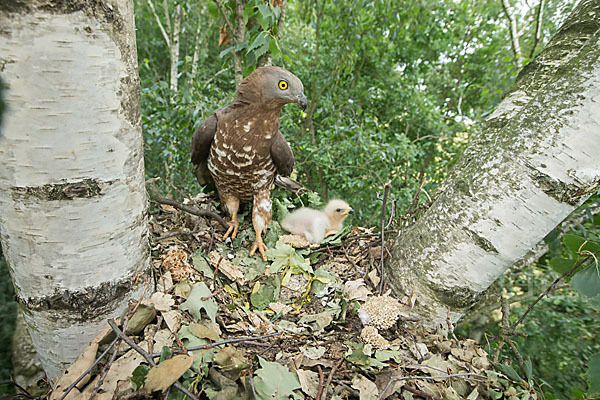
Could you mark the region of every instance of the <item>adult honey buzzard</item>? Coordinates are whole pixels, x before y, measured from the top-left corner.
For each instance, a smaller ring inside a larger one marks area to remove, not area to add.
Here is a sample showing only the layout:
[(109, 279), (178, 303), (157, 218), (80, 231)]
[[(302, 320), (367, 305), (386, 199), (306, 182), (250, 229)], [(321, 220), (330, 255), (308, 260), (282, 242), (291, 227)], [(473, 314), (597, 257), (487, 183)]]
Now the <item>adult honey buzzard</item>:
[(251, 257), (258, 250), (262, 258), (266, 261), (266, 246), (263, 241), (262, 236), (272, 218), (272, 205), (269, 192), (277, 174), (285, 178), (291, 174), (294, 161), (293, 154), (289, 145), (279, 130), (279, 117), (282, 107), (288, 103), (296, 103), (305, 110), (307, 103), (303, 90), (303, 84), (295, 75), (283, 68), (275, 66), (265, 66), (257, 69), (241, 82), (232, 103), (225, 108), (217, 110), (197, 128), (192, 139), (192, 162), (195, 166), (194, 171), (199, 182), (203, 184), (211, 177), (213, 178), (222, 204), (231, 218), (231, 224), (223, 238), (236, 237), (239, 227), (237, 216), (240, 201), (253, 201), (252, 221), (256, 237), (250, 252)]

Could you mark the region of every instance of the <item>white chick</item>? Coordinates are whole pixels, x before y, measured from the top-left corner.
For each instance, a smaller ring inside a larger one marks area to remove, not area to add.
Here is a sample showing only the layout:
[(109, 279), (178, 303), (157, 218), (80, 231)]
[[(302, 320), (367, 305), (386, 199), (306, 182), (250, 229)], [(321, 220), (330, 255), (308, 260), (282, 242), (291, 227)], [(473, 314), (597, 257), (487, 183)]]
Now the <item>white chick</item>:
[(305, 237), (310, 243), (321, 243), (326, 236), (339, 232), (342, 228), (344, 219), (349, 215), (353, 213), (353, 209), (344, 201), (335, 199), (329, 202), (323, 210), (319, 210), (303, 207), (289, 214), (281, 223), (282, 228), (291, 233)]

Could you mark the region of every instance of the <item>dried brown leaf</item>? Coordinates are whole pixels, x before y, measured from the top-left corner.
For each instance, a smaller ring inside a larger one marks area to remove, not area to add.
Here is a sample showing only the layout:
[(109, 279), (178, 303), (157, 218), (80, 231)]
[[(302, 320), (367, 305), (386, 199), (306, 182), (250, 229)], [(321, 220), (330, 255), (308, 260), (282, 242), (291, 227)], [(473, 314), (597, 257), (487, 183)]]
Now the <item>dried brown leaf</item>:
[(191, 323), (188, 327), (189, 331), (195, 336), (201, 339), (208, 339), (214, 341), (219, 341), (219, 334), (209, 327), (199, 323)]
[(300, 369), (296, 371), (300, 382), (302, 391), (311, 397), (316, 398), (319, 388), (319, 377), (318, 373), (308, 370)]
[(226, 46), (228, 43), (230, 38), (228, 33), (227, 30), (227, 24), (223, 24), (225, 25), (220, 26), (219, 31), (220, 29), (219, 37), (218, 46)]
[(209, 254), (209, 258), (213, 267), (225, 275), (229, 279), (233, 281), (237, 281), (243, 283), (245, 280), (244, 276), (238, 266), (234, 266), (228, 259), (224, 257), (215, 250), (214, 250)]
[(164, 391), (174, 383), (192, 366), (193, 358), (186, 355), (177, 355), (172, 358), (164, 361), (149, 370), (144, 385), (144, 391), (147, 393), (151, 393), (155, 391)]

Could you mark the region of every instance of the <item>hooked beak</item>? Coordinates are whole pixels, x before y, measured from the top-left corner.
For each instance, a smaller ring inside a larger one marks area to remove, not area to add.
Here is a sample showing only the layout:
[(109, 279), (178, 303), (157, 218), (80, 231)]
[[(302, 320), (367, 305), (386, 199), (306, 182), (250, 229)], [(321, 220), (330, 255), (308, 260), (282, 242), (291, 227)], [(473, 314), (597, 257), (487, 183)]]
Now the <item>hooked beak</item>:
[(349, 207), (349, 208), (344, 211), (342, 215), (350, 215), (354, 213), (354, 210), (353, 209)]
[(301, 107), (303, 111), (306, 109), (307, 105), (307, 100), (304, 94), (302, 93), (300, 93), (297, 97), (297, 102), (300, 107)]

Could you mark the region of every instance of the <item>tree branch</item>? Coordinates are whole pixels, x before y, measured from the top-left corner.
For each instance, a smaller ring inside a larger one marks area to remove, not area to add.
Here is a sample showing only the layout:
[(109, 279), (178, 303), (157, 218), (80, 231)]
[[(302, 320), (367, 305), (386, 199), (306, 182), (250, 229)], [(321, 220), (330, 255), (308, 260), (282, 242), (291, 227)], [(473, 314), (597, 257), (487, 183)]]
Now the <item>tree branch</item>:
[(225, 228), (228, 228), (229, 226), (219, 215), (212, 211), (208, 210), (198, 210), (197, 208), (188, 206), (180, 203), (174, 200), (163, 197), (158, 190), (155, 185), (154, 179), (150, 179), (146, 181), (146, 189), (148, 193), (151, 200), (157, 203), (163, 204), (170, 205), (182, 211), (198, 216), (204, 217), (208, 217), (214, 219)]
[(572, 268), (553, 281), (553, 283), (532, 303), (526, 311), (511, 327), (512, 331), (521, 323), (536, 304), (552, 290), (553, 290), (562, 279), (573, 274), (576, 270), (589, 260), (594, 259), (596, 255), (600, 252), (600, 249), (581, 260)]
[(389, 180), (384, 186), (384, 193), (382, 203), (381, 228), (381, 239), (380, 272), (380, 278), (379, 295), (381, 296), (383, 292), (384, 284), (384, 263), (386, 243), (385, 240), (386, 213), (387, 199), (389, 194), (391, 183)]
[(163, 25), (157, 13), (153, 3), (152, 4), (152, 0), (147, 0), (147, 4), (148, 4), (156, 20), (160, 30), (166, 43), (170, 50), (171, 46), (171, 42), (169, 37), (163, 26)]
[(172, 30), (169, 13), (168, 10), (168, 2), (167, 0), (163, 0), (163, 9), (165, 17), (165, 19), (168, 31), (169, 31), (171, 34)]
[(537, 8), (536, 21), (536, 28), (535, 32), (534, 41), (529, 55), (529, 59), (532, 59), (534, 55), (536, 47), (541, 39), (542, 32), (543, 18), (543, 13), (545, 2), (545, 0), (541, 0)]
[[(151, 355), (139, 346), (130, 338), (125, 335), (118, 327), (113, 319), (109, 319), (108, 322), (109, 326), (112, 328), (116, 335), (128, 344), (132, 348), (142, 355), (153, 368), (157, 365), (154, 361)], [(193, 400), (199, 400), (198, 397), (185, 388), (181, 383), (176, 381), (173, 385), (176, 388)]]
[(513, 10), (510, 4), (509, 0), (502, 0), (502, 6), (507, 18), (509, 22), (509, 29), (511, 40), (512, 49), (515, 57), (515, 63), (518, 68), (522, 68), (522, 51), (520, 46), (516, 18)]

